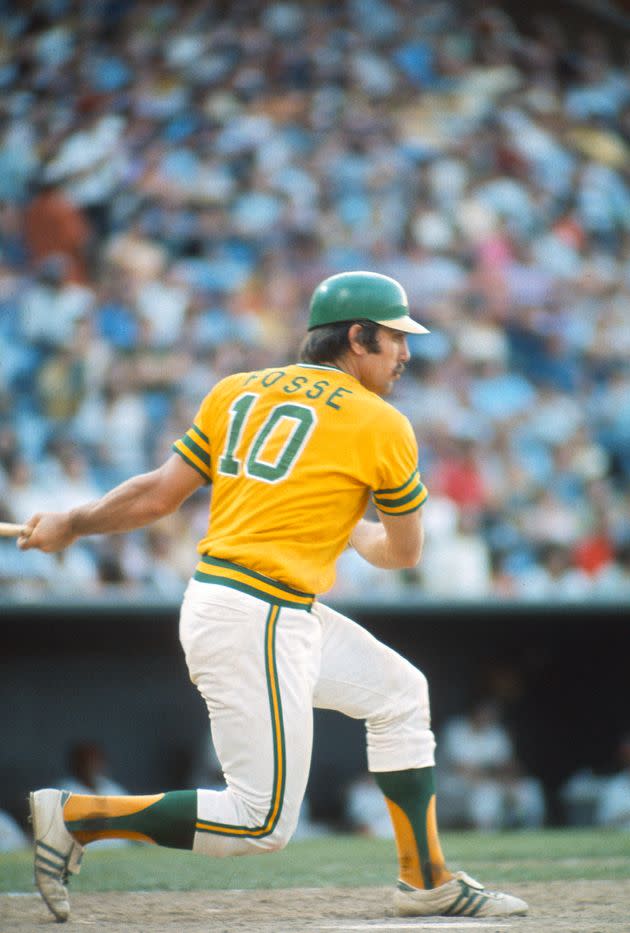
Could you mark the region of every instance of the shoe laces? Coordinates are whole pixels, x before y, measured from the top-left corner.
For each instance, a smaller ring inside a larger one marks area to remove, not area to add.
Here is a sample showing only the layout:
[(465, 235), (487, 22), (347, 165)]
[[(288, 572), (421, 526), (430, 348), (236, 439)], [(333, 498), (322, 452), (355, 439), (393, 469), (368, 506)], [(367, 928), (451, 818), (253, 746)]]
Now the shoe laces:
[(484, 885), (474, 879), (465, 872), (459, 870), (456, 875), (457, 880), (462, 882), (474, 890), (481, 891), (485, 897), (494, 900), (501, 900), (505, 897), (503, 894), (487, 890)]
[(455, 875), (456, 879), (463, 882), (473, 889), (486, 891), (484, 885), (473, 878), (464, 871), (458, 871)]

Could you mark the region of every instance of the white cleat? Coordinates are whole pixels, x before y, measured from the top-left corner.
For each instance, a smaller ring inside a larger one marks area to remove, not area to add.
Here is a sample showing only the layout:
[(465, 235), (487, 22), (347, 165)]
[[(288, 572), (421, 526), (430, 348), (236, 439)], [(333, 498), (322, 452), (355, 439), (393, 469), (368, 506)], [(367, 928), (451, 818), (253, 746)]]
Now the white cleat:
[(527, 903), (516, 896), (488, 891), (479, 883), (462, 871), (456, 873), (453, 879), (433, 889), (417, 889), (400, 881), (394, 895), (394, 911), (399, 916), (449, 916), (486, 917), (501, 917), (525, 915), (528, 909)]
[(30, 794), (30, 810), (35, 849), (34, 868), (34, 879), (40, 894), (58, 923), (68, 921), (70, 913), (67, 886), (69, 872), (76, 875), (79, 871), (83, 848), (68, 831), (63, 820), (63, 806), (69, 796), (69, 792), (53, 789), (41, 789)]

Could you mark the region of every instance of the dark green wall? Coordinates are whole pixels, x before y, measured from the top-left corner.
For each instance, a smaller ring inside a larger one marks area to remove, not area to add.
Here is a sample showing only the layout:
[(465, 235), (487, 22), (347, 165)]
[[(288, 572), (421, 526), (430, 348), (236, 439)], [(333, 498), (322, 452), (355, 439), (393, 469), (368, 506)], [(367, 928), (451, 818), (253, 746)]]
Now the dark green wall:
[[(113, 605), (0, 608), (0, 804), (23, 818), (25, 796), (32, 787), (56, 784), (65, 770), (65, 751), (74, 740), (95, 739), (106, 748), (113, 776), (135, 794), (185, 786), (192, 762), (205, 738), (205, 708), (189, 680), (177, 638), (177, 609)], [(600, 770), (613, 769), (616, 738), (630, 727), (630, 614), (620, 607), (556, 608), (457, 605), (449, 607), (381, 607), (371, 610), (345, 607), (372, 632), (415, 662), (429, 677), (435, 732), (448, 716), (465, 710), (475, 696), (499, 690), (506, 700), (507, 717), (526, 767), (543, 778), (552, 798), (560, 782), (577, 767), (590, 765)], [(364, 766), (363, 727), (334, 713), (315, 713), (316, 735), (310, 791), (316, 815), (336, 818), (343, 784)]]

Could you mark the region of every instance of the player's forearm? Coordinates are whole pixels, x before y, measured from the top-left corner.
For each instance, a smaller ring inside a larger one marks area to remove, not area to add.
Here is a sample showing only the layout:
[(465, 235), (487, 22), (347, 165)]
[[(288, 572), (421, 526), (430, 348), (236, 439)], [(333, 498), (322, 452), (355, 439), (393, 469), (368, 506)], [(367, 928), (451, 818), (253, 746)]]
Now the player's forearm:
[(71, 510), (68, 515), (71, 530), (75, 537), (97, 534), (111, 534), (127, 532), (148, 525), (173, 510), (177, 504), (164, 499), (158, 493), (155, 472), (135, 476), (116, 487), (100, 499)]
[(143, 527), (173, 511), (202, 484), (202, 477), (174, 453), (161, 467), (151, 472), (135, 476), (116, 487), (100, 499), (67, 512), (59, 513), (38, 513), (27, 521), (17, 543), (21, 550), (36, 548), (49, 553), (59, 552), (69, 546), (79, 537), (88, 535), (121, 533)]
[(351, 536), (350, 543), (360, 555), (372, 565), (384, 569), (402, 569), (414, 567), (418, 562), (421, 551), (421, 542), (411, 541), (393, 541), (382, 524), (362, 519), (355, 528)]

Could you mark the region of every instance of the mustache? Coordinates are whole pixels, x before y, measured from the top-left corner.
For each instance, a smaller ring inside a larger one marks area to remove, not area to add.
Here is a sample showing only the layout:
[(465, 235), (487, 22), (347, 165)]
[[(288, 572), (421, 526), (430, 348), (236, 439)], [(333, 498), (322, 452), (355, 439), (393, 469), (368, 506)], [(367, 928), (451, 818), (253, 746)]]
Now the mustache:
[(396, 375), (400, 375), (404, 372), (406, 367), (404, 363), (401, 363), (397, 364), (394, 371)]

